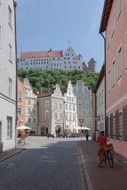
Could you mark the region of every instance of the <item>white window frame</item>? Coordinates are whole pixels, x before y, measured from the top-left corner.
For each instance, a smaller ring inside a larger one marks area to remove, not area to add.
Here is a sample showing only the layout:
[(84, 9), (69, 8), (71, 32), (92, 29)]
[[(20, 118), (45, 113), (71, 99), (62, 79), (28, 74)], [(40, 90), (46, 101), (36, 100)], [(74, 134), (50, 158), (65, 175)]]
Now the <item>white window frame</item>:
[(117, 80), (119, 80), (122, 76), (122, 45), (120, 45), (117, 52)]
[(2, 140), (2, 121), (0, 119), (0, 140)]
[(33, 119), (33, 123), (36, 123), (37, 122), (37, 118), (35, 116)]
[(12, 139), (12, 117), (7, 116), (7, 139)]
[(127, 71), (127, 32), (126, 30), (125, 37), (125, 68)]
[(21, 101), (22, 94), (23, 93), (19, 92), (18, 91), (17, 96), (18, 101)]
[(117, 0), (117, 23), (119, 19), (121, 14), (122, 6), (122, 1), (124, 0)]
[(9, 42), (9, 60), (12, 64), (12, 46)]
[(12, 97), (12, 88), (13, 84), (12, 83), (12, 79), (10, 77), (8, 80), (9, 84), (8, 85), (8, 93), (9, 97)]
[(115, 60), (113, 60), (112, 65), (112, 70), (111, 74), (112, 76), (111, 81), (112, 89), (115, 85), (115, 78), (116, 80), (115, 75), (115, 67), (116, 63)]
[(49, 101), (45, 101), (45, 107), (46, 109), (49, 108), (49, 104), (50, 102)]
[(10, 26), (11, 28), (12, 26), (12, 10), (10, 6), (8, 6), (8, 23)]
[(28, 119), (28, 123), (32, 123), (32, 120), (30, 116)]
[(0, 24), (0, 50), (2, 47), (2, 28)]
[(107, 75), (107, 94), (109, 94), (111, 90), (111, 72), (109, 68)]
[(22, 111), (21, 107), (18, 107), (17, 110), (17, 114), (20, 115), (21, 115)]

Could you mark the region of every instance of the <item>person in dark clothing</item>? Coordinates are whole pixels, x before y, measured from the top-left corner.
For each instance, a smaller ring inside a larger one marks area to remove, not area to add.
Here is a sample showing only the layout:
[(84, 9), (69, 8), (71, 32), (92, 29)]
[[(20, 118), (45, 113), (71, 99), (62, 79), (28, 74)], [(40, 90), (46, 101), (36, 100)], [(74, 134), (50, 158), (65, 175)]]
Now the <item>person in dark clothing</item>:
[(89, 140), (89, 135), (87, 131), (85, 136), (87, 141)]

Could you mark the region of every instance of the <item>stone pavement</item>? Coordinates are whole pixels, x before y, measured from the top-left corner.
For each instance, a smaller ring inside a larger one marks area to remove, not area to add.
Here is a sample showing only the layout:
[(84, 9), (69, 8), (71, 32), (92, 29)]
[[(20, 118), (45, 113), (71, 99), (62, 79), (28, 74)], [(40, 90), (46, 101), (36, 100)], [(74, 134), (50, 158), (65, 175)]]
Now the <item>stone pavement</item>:
[(97, 165), (96, 153), (97, 149), (97, 143), (94, 141), (81, 141), (79, 146), (82, 163), (82, 167), (83, 166), (86, 179), (88, 188), (88, 190), (126, 190), (127, 188), (127, 159), (116, 153), (114, 153), (114, 168), (111, 168), (107, 165), (103, 166), (102, 168), (98, 168)]
[(16, 148), (14, 149), (9, 150), (2, 152), (0, 152), (0, 162), (1, 162), (19, 153), (25, 150), (25, 148)]

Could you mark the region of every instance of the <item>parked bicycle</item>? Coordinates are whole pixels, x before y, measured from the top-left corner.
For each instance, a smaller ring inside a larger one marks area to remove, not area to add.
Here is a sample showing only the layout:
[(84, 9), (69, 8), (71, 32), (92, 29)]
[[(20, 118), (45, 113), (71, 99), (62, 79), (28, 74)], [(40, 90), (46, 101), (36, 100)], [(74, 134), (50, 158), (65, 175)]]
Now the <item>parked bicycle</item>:
[(109, 167), (113, 168), (114, 166), (114, 161), (113, 154), (114, 156), (113, 145), (111, 144), (107, 144), (105, 147), (105, 151), (103, 157), (103, 158), (100, 162), (98, 166), (98, 167), (102, 167), (104, 162), (105, 166), (108, 162)]
[(17, 138), (17, 144), (18, 144), (22, 146), (26, 145), (25, 144), (25, 137), (20, 137), (22, 138)]

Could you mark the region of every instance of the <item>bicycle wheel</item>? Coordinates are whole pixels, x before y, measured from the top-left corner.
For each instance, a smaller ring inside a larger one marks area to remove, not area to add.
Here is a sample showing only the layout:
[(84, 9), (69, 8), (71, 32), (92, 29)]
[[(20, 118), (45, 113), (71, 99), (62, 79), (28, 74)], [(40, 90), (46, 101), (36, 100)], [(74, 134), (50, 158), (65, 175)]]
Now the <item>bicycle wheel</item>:
[(20, 145), (23, 146), (25, 145), (25, 140), (23, 139), (20, 140)]
[(111, 168), (115, 167), (114, 166), (113, 154), (109, 151), (107, 153), (107, 157), (108, 163)]

